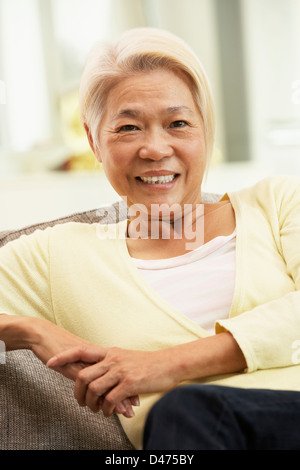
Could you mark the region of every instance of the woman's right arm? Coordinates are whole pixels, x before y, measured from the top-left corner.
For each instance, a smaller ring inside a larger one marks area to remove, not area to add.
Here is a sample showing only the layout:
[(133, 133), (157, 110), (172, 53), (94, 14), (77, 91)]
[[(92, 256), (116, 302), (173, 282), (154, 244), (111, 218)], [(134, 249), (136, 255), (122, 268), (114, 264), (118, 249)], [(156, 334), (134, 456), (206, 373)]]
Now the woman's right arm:
[[(91, 344), (57, 325), (53, 307), (53, 302), (49, 279), (49, 244), (50, 228), (43, 231), (37, 231), (27, 237), (21, 237), (1, 248), (0, 253), (0, 313), (0, 339), (4, 342), (7, 351), (18, 349), (30, 349), (43, 363), (47, 363), (50, 357), (73, 347)], [(59, 372), (73, 380), (77, 377), (78, 371), (87, 365), (83, 363), (65, 366)], [(126, 400), (119, 404), (115, 411), (129, 417), (133, 415), (131, 403), (135, 405), (138, 397), (133, 397), (132, 401)]]
[(5, 344), (6, 351), (9, 351), (17, 349), (28, 349), (27, 335), (29, 335), (29, 331), (27, 331), (29, 326), (28, 317), (24, 317), (11, 315), (1, 314), (0, 317), (0, 338)]
[[(0, 338), (5, 344), (6, 351), (10, 351), (20, 349), (30, 349), (45, 365), (51, 357), (76, 346), (95, 346), (87, 341), (54, 324), (48, 320), (25, 316), (0, 314)], [(80, 370), (92, 363), (78, 362), (65, 365), (56, 370), (71, 380), (75, 381)], [(137, 395), (124, 400), (116, 405), (115, 411), (129, 418), (134, 415), (132, 405), (136, 406), (139, 401)]]
[(53, 301), (51, 293), (50, 278), (49, 242), (50, 230), (38, 231), (26, 237), (22, 237), (2, 247), (0, 251), (0, 314), (0, 339), (4, 342), (7, 351), (18, 349), (30, 349), (45, 364), (53, 351), (62, 351), (71, 345), (87, 344), (83, 339), (56, 325), (56, 320), (53, 308)]
[[(85, 345), (90, 343), (47, 320), (43, 319), (25, 316), (0, 314), (0, 338), (5, 344), (6, 351), (10, 351), (18, 349), (30, 349), (45, 365), (54, 352), (61, 352), (73, 346)], [(63, 370), (67, 377), (74, 380), (78, 370), (85, 365), (80, 364), (75, 368), (73, 367)]]

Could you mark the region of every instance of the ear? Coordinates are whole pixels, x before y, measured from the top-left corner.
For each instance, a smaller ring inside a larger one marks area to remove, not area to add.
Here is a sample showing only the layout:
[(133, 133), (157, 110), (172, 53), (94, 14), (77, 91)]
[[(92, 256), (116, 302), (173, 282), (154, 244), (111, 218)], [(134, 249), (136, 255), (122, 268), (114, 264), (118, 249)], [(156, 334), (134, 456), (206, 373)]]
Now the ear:
[(99, 162), (102, 162), (100, 154), (99, 149), (97, 149), (94, 143), (92, 135), (90, 130), (87, 124), (85, 122), (84, 124), (84, 128), (86, 132), (89, 143), (90, 146), (96, 158)]

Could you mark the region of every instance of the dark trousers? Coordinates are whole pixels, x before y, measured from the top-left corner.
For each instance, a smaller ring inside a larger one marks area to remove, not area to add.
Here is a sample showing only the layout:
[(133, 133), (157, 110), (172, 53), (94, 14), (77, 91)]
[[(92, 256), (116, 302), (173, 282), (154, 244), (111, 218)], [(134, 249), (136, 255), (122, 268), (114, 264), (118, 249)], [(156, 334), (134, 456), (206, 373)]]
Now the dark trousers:
[(247, 389), (242, 389), (209, 385), (187, 385), (175, 389), (165, 395), (154, 405), (147, 419), (144, 436), (144, 450), (300, 450), (300, 392)]

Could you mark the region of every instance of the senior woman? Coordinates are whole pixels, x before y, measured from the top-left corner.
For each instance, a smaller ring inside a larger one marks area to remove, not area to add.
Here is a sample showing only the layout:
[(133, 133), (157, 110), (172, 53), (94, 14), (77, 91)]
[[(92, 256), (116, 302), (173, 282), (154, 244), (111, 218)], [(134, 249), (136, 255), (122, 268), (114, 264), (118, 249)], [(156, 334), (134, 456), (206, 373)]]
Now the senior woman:
[[(128, 436), (136, 448), (142, 449), (145, 421), (151, 410), (146, 429), (144, 447), (169, 449), (236, 448), (300, 448), (298, 419), (300, 410), (300, 386), (297, 345), (300, 339), (300, 252), (300, 199), (299, 180), (295, 178), (269, 178), (250, 188), (227, 194), (214, 204), (202, 201), (201, 186), (213, 150), (215, 130), (213, 101), (206, 76), (196, 56), (184, 42), (169, 33), (146, 28), (128, 31), (116, 43), (95, 45), (83, 74), (80, 92), (81, 118), (94, 154), (102, 164), (109, 182), (128, 205), (129, 219), (107, 226), (69, 223), (41, 231), (13, 242), (0, 250), (0, 297), (1, 337), (8, 349), (31, 348), (44, 363), (75, 381), (75, 396), (80, 404), (109, 416), (116, 411)], [(263, 411), (269, 418), (257, 442), (257, 419)]]

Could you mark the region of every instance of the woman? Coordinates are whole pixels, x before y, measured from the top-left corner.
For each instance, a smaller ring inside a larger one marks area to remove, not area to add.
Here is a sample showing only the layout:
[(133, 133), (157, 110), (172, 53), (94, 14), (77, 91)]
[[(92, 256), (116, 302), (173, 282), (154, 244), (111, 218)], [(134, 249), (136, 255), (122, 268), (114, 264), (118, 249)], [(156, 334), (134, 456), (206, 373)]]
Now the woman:
[[(214, 383), (219, 394), (225, 390), (240, 392), (248, 388), (300, 390), (293, 346), (300, 336), (299, 296), (300, 270), (299, 241), (300, 199), (299, 180), (291, 178), (271, 178), (245, 190), (226, 195), (216, 203), (207, 204), (202, 201), (201, 186), (213, 149), (215, 131), (212, 98), (205, 74), (195, 55), (182, 41), (168, 33), (150, 29), (128, 31), (116, 44), (94, 47), (83, 75), (80, 93), (81, 116), (91, 147), (114, 188), (128, 205), (130, 220), (106, 227), (81, 224), (65, 224), (21, 239), (6, 246), (0, 253), (1, 279), (0, 312), (14, 315), (1, 317), (1, 337), (9, 349), (29, 347), (47, 364), (75, 381), (75, 396), (80, 404), (89, 406), (95, 412), (101, 409), (106, 416), (118, 411), (124, 428), (134, 445), (141, 449), (145, 419), (150, 409), (165, 392), (186, 393), (182, 384), (196, 382), (197, 397), (206, 383)], [(158, 433), (155, 407), (147, 429), (145, 447), (157, 446), (151, 435)], [(174, 418), (185, 400), (183, 395), (173, 410)], [(166, 407), (164, 401), (158, 401), (159, 418)], [(187, 412), (196, 413), (197, 407)]]

